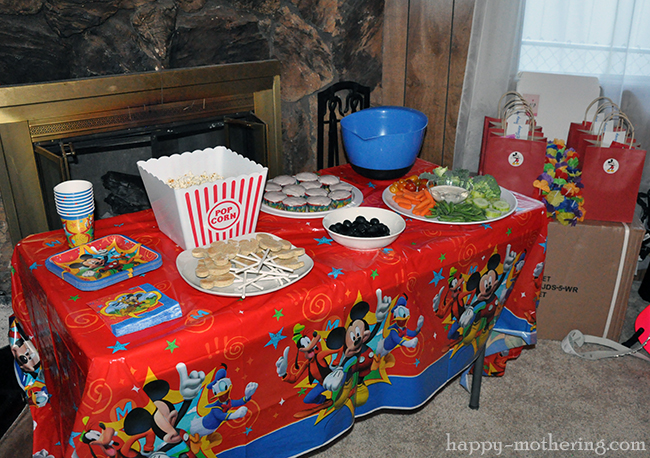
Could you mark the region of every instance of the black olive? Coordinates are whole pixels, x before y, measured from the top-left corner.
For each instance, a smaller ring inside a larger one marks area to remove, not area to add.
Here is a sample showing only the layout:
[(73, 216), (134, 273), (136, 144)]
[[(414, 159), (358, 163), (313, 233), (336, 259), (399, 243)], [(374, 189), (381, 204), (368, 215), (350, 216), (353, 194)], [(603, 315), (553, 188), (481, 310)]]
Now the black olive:
[(348, 236), (368, 238), (375, 237), (381, 237), (390, 235), (390, 230), (386, 225), (380, 222), (378, 218), (372, 218), (369, 222), (363, 215), (358, 215), (353, 222), (349, 220), (332, 224), (329, 229), (333, 232)]

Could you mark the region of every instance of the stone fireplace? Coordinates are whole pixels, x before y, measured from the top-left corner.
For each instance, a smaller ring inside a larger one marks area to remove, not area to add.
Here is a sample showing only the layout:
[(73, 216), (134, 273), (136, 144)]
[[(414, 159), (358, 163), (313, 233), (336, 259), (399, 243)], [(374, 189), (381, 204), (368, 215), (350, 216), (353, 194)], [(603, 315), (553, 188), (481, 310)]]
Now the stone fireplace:
[[(38, 83), (72, 81), (86, 78), (147, 73), (154, 75), (170, 70), (275, 59), (279, 64), (281, 106), (275, 106), (281, 118), (280, 138), (275, 139), (282, 156), (276, 169), (286, 173), (315, 169), (316, 98), (319, 91), (338, 80), (351, 80), (372, 87), (372, 104), (381, 104), (382, 50), (385, 0), (137, 0), (129, 1), (111, 0), (99, 2), (74, 0), (20, 0), (4, 3), (0, 17), (0, 84), (4, 87)], [(4, 269), (9, 261), (15, 229), (10, 228), (13, 215), (5, 218), (0, 207), (0, 291), (8, 291), (8, 274)], [(4, 212), (11, 214), (13, 209), (5, 207)]]
[[(279, 80), (279, 61), (261, 61), (83, 79), (0, 88), (0, 153), (4, 167), (0, 167), (2, 197), (13, 243), (30, 234), (60, 228), (50, 189), (65, 179), (86, 179), (94, 183), (98, 211), (96, 217), (102, 217), (105, 198), (99, 176), (104, 173), (116, 171), (137, 177), (136, 161), (224, 144), (230, 146), (230, 136), (218, 136), (220, 125), (228, 133), (240, 124), (251, 124), (255, 118), (263, 136), (257, 148), (249, 148), (246, 156), (268, 167), (271, 176), (279, 174), (282, 163)], [(75, 177), (70, 173), (74, 170), (79, 171)], [(237, 152), (243, 154), (241, 143)]]

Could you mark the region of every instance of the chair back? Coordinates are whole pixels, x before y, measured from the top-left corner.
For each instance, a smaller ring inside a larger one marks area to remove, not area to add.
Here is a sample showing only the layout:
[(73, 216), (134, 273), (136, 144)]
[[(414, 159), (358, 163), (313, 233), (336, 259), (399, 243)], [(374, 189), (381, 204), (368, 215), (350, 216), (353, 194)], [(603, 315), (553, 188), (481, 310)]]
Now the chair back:
[(339, 164), (339, 145), (338, 125), (341, 118), (348, 114), (370, 107), (370, 88), (355, 82), (343, 81), (334, 84), (318, 93), (318, 122), (317, 145), (317, 170), (324, 168), (324, 150), (325, 126), (327, 126), (327, 167), (332, 167)]

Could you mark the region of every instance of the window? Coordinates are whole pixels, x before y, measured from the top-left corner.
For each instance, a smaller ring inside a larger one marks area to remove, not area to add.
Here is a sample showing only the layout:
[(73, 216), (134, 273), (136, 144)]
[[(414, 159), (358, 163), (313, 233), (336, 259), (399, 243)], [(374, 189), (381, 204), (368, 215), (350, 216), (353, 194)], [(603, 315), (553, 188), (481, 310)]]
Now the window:
[(625, 77), (650, 77), (650, 28), (648, 24), (650, 17), (650, 0), (526, 0), (522, 39), (519, 62), (519, 71), (569, 74), (591, 76), (607, 79)]

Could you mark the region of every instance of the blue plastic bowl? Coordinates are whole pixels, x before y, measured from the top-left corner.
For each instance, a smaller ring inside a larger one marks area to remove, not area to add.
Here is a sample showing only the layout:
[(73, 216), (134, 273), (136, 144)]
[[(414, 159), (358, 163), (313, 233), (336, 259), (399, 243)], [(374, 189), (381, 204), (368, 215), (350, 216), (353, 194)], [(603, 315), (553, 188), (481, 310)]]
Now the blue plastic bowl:
[(342, 118), (340, 122), (343, 142), (348, 160), (354, 170), (361, 175), (372, 179), (385, 180), (395, 179), (404, 176), (412, 167), (417, 157), (421, 147), (428, 122), (427, 118), (422, 112), (410, 108), (395, 106), (384, 106), (361, 110)]

